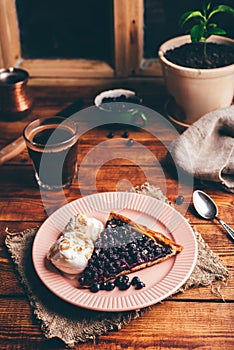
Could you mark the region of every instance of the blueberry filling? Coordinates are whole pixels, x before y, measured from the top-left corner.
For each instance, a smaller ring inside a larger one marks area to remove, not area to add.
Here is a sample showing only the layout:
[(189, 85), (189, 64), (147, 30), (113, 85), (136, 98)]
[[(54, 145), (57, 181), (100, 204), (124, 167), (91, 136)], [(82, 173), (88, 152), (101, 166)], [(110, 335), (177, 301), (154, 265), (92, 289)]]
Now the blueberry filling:
[[(95, 243), (94, 251), (88, 262), (87, 266), (79, 278), (79, 282), (81, 286), (93, 286), (93, 284), (101, 284), (98, 289), (103, 288), (102, 283), (113, 278), (127, 270), (131, 270), (133, 267), (153, 261), (157, 260), (171, 253), (171, 248), (167, 245), (162, 246), (157, 244), (153, 239), (136, 231), (132, 226), (120, 220), (114, 220), (107, 221), (106, 226)], [(118, 286), (121, 285), (121, 278), (128, 287), (129, 280), (128, 276), (119, 276), (119, 281), (115, 282)]]

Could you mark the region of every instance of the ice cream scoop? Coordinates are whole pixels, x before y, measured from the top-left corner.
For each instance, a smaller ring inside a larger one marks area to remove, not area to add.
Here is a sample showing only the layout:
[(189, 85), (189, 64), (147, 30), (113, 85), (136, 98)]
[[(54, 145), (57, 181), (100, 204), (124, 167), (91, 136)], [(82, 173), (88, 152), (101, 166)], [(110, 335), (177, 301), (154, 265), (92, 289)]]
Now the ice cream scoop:
[(92, 254), (94, 247), (93, 241), (89, 238), (85, 238), (82, 234), (80, 235), (77, 233), (71, 232), (67, 232), (61, 235), (55, 243), (51, 247), (47, 257), (58, 269), (65, 273), (72, 275), (76, 275), (80, 273), (84, 270), (87, 265), (87, 263)]
[(86, 237), (91, 239), (93, 242), (96, 241), (104, 227), (103, 223), (100, 221), (94, 218), (89, 218), (81, 214), (77, 214), (72, 217), (69, 222), (66, 226), (64, 230), (64, 232), (78, 232), (82, 234)]
[(77, 214), (72, 217), (69, 222), (65, 227), (63, 232), (52, 246), (49, 251), (47, 257), (52, 263), (55, 266), (61, 271), (67, 274), (72, 276), (80, 274), (86, 267), (91, 256), (94, 248), (94, 243), (97, 239), (104, 228), (102, 222), (94, 218), (88, 218), (81, 214)]

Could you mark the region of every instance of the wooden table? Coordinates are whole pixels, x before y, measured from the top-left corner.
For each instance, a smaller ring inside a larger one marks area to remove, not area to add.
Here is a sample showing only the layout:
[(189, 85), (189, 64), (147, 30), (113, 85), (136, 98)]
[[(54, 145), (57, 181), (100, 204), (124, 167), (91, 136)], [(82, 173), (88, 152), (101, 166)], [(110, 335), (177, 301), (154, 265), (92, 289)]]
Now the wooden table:
[[(65, 203), (89, 194), (106, 191), (126, 190), (131, 186), (139, 185), (147, 181), (161, 188), (174, 205), (178, 195), (183, 195), (185, 199), (184, 204), (175, 206), (202, 235), (204, 239), (219, 256), (232, 274), (233, 268), (234, 246), (222, 228), (218, 224), (205, 221), (196, 216), (191, 205), (191, 195), (193, 188), (188, 184), (178, 185), (174, 166), (165, 160), (168, 146), (176, 134), (161, 130), (160, 138), (155, 136), (156, 119), (149, 117), (149, 131), (121, 125), (117, 130), (112, 124), (89, 130), (80, 137), (78, 158), (82, 171), (78, 184), (76, 180), (70, 190), (66, 192)], [(233, 350), (234, 310), (233, 306), (234, 294), (234, 280), (230, 279), (227, 285), (222, 286), (225, 301), (211, 293), (210, 287), (194, 288), (171, 298), (166, 302), (156, 306), (142, 316), (120, 330), (99, 337), (95, 344), (89, 343), (76, 346), (80, 349), (188, 349)], [(43, 335), (39, 325), (32, 313), (27, 297), (18, 280), (4, 243), (6, 226), (12, 233), (40, 225), (47, 217), (46, 211), (52, 212), (58, 207), (64, 204), (64, 197), (56, 200), (49, 198), (47, 203), (42, 203), (39, 190), (34, 179), (32, 167), (26, 151), (0, 167), (0, 181), (1, 185), (0, 200), (0, 342), (0, 349), (8, 350), (17, 349), (61, 349), (65, 346), (57, 339), (47, 340)], [(74, 102), (78, 97), (83, 99), (84, 106), (91, 106), (94, 96), (107, 86), (61, 87), (50, 86), (44, 87), (33, 86), (32, 90), (34, 97), (34, 108), (32, 113), (21, 121), (13, 122), (0, 122), (1, 137), (0, 148), (20, 135), (25, 125), (32, 119), (54, 114)], [(212, 196), (218, 205), (221, 217), (234, 228), (233, 201), (233, 195), (222, 191), (215, 185), (208, 187), (196, 181), (194, 187), (203, 189)], [(161, 110), (165, 96), (164, 90), (156, 91), (153, 83), (143, 85), (137, 83), (128, 86), (138, 89), (143, 97), (146, 105)], [(111, 154), (99, 160), (90, 151), (98, 147)], [(121, 136), (125, 130), (129, 133), (129, 137), (135, 141), (131, 148), (126, 145), (127, 140)], [(114, 132), (113, 140), (107, 138), (108, 132)], [(85, 126), (86, 121), (82, 120), (79, 124)]]

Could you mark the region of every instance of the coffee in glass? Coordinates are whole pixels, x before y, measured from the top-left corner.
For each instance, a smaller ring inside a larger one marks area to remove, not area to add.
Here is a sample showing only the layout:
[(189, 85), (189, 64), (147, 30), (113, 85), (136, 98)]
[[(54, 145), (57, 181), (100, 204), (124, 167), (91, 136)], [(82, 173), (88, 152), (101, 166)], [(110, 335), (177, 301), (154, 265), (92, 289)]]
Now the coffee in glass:
[(35, 176), (39, 186), (45, 189), (54, 190), (68, 187), (72, 182), (77, 170), (77, 154), (78, 132), (76, 123), (68, 119), (57, 117), (50, 118), (38, 119), (30, 123), (24, 130), (24, 136), (30, 157), (33, 163), (35, 172)]

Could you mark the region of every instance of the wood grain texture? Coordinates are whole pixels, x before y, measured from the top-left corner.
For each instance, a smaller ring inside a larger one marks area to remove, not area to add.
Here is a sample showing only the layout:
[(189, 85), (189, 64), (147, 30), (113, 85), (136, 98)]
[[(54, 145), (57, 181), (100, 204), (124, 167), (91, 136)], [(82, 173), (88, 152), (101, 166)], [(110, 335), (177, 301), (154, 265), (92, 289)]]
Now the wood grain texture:
[(2, 0), (0, 6), (1, 6), (0, 15), (0, 31), (1, 55), (0, 53), (1, 58), (0, 62), (1, 64), (0, 68), (6, 68), (15, 66), (17, 62), (21, 57), (19, 37), (19, 30), (17, 20), (17, 15), (15, 6), (15, 2), (12, 0)]
[(24, 59), (20, 67), (23, 69), (27, 70), (32, 78), (44, 77), (48, 76), (56, 78), (66, 77), (67, 78), (81, 77), (85, 78), (96, 77), (94, 78), (112, 77), (114, 76), (114, 72), (110, 65), (103, 61), (89, 60), (81, 59), (77, 60), (55, 59), (57, 60), (47, 59)]
[[(122, 125), (107, 125), (94, 128), (88, 128), (90, 120), (83, 118), (79, 120), (81, 130), (87, 130), (80, 136), (78, 152), (79, 173), (70, 189), (56, 193), (40, 192), (34, 179), (33, 169), (26, 150), (0, 167), (0, 288), (0, 349), (8, 350), (17, 349), (64, 349), (64, 345), (57, 339), (49, 340), (44, 337), (31, 309), (26, 295), (20, 283), (4, 243), (6, 227), (11, 232), (17, 232), (40, 225), (55, 210), (68, 202), (89, 194), (106, 191), (126, 191), (129, 187), (141, 184), (146, 180), (159, 187), (179, 212), (187, 218), (193, 227), (197, 229), (213, 251), (217, 254), (233, 276), (234, 270), (234, 255), (233, 244), (219, 224), (203, 220), (195, 214), (191, 200), (192, 189), (199, 188), (207, 192), (217, 203), (220, 215), (230, 226), (234, 227), (234, 218), (233, 214), (234, 200), (233, 194), (221, 191), (215, 184), (204, 184), (198, 181), (191, 184), (186, 181), (178, 182), (178, 174), (175, 165), (167, 160), (167, 149), (177, 133), (169, 132), (162, 126), (157, 131), (157, 124), (153, 116), (149, 114), (148, 130)], [(166, 301), (155, 306), (148, 312), (122, 329), (99, 337), (96, 342), (78, 345), (77, 349), (87, 349), (117, 350), (128, 349), (132, 350), (183, 349), (228, 350), (233, 348), (233, 301), (234, 279), (230, 278), (227, 284), (220, 286), (226, 302), (220, 296), (212, 294), (210, 287), (195, 288), (171, 297)], [(100, 81), (96, 86), (92, 83), (80, 86), (31, 86), (34, 97), (34, 108), (32, 113), (22, 120), (10, 123), (0, 120), (1, 135), (0, 147), (5, 146), (21, 134), (24, 127), (29, 121), (36, 118), (55, 114), (81, 97), (85, 108), (91, 106), (95, 95), (109, 86)], [(124, 87), (136, 88), (143, 96), (147, 106), (162, 111), (166, 96), (164, 89), (160, 90), (155, 82), (142, 84), (136, 81), (132, 84), (128, 81)], [(122, 135), (126, 130), (131, 138), (135, 140), (134, 144), (129, 147)], [(184, 195), (184, 202), (180, 205), (174, 204), (178, 195)], [(110, 131), (114, 133), (114, 138), (110, 140), (107, 136)]]
[[(206, 303), (206, 313), (204, 313), (204, 304), (197, 302), (189, 303), (168, 301), (162, 304), (154, 306), (150, 311), (117, 332), (112, 332), (107, 335), (100, 336), (96, 343), (80, 344), (77, 349), (115, 349), (170, 349), (213, 349), (218, 350), (223, 349), (231, 350), (233, 345), (233, 325), (227, 324), (224, 316), (231, 318), (233, 310), (232, 305), (228, 303)], [(1, 342), (0, 349), (12, 349), (10, 345), (22, 350), (24, 345), (34, 349), (51, 349), (53, 348), (60, 349), (65, 348), (53, 341), (46, 341), (42, 336), (38, 323), (33, 316), (27, 300), (21, 299), (16, 300), (12, 298), (9, 298), (0, 300), (0, 312)], [(6, 303), (9, 306), (7, 311)], [(173, 317), (174, 322), (170, 319)]]

